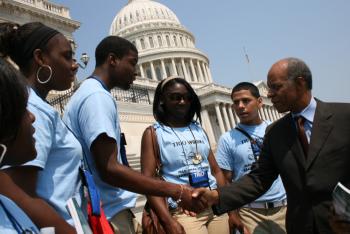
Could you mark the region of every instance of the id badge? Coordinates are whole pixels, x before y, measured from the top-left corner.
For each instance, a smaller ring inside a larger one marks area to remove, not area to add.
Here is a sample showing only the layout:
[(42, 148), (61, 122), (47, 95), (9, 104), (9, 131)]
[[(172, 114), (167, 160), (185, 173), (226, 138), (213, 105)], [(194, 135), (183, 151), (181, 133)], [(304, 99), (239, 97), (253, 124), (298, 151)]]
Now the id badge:
[(193, 172), (189, 174), (189, 181), (190, 185), (194, 188), (207, 187), (209, 187), (209, 183), (208, 172), (207, 170), (198, 170), (200, 171)]

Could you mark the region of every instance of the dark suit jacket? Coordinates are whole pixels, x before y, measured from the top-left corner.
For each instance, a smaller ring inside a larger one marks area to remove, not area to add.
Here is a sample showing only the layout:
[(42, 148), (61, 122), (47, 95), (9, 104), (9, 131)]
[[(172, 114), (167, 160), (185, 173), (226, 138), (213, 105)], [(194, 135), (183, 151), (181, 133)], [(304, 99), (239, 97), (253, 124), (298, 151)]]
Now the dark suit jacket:
[(320, 233), (332, 233), (329, 222), (330, 216), (330, 207), (332, 200), (332, 191), (339, 181), (350, 189), (350, 104), (340, 103), (325, 103), (318, 100), (314, 119), (308, 155), (305, 157), (296, 133), (296, 127), (290, 114), (288, 114), (270, 126), (266, 133), (264, 144), (258, 163), (258, 167), (235, 183), (229, 186), (218, 189), (219, 195), (219, 204), (213, 207), (214, 211), (218, 214), (233, 210), (253, 201), (268, 190), (274, 180), (280, 174), (287, 193), (288, 204), (286, 222), (287, 232), (295, 234), (308, 233), (316, 233), (315, 229)]

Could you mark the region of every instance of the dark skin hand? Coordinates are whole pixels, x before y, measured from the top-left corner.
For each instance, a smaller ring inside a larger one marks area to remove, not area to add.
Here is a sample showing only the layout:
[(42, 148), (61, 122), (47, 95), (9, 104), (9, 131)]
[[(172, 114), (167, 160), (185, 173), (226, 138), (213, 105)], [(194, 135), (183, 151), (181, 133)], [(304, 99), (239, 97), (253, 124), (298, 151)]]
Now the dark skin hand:
[[(145, 176), (121, 164), (116, 160), (117, 154), (117, 146), (116, 141), (105, 134), (101, 134), (96, 138), (91, 147), (91, 151), (96, 163), (97, 169), (103, 181), (113, 186), (119, 187), (130, 191), (142, 194), (169, 197), (171, 197), (176, 200), (180, 197), (181, 187), (178, 185), (155, 179), (148, 176)], [(181, 197), (182, 202), (179, 204), (186, 209), (196, 211), (202, 207), (194, 206), (192, 200), (191, 191), (188, 189), (183, 189)]]
[(13, 168), (5, 169), (0, 171), (0, 179), (2, 186), (0, 186), (0, 193), (8, 197), (16, 203), (30, 218), (39, 229), (43, 227), (55, 227), (55, 233), (60, 234), (72, 234), (76, 233), (75, 228), (68, 224), (46, 201), (37, 196), (36, 192), (35, 192), (38, 169), (34, 167), (15, 167)]

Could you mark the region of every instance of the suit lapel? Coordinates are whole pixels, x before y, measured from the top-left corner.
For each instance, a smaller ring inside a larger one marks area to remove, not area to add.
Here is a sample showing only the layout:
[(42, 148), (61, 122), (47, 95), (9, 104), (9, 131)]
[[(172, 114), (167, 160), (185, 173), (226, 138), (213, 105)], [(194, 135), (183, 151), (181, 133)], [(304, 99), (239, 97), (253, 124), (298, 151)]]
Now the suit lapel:
[(282, 128), (286, 130), (286, 135), (287, 143), (296, 159), (302, 166), (304, 168), (306, 167), (306, 163), (305, 156), (303, 152), (301, 144), (298, 139), (296, 129), (293, 118), (291, 116), (289, 113), (286, 119), (284, 128)]
[(317, 105), (312, 127), (310, 143), (309, 148), (306, 165), (306, 168), (309, 169), (312, 164), (319, 154), (319, 153), (330, 133), (333, 127), (333, 125), (330, 120), (332, 115), (331, 111), (330, 110), (326, 104), (320, 101), (317, 101)]

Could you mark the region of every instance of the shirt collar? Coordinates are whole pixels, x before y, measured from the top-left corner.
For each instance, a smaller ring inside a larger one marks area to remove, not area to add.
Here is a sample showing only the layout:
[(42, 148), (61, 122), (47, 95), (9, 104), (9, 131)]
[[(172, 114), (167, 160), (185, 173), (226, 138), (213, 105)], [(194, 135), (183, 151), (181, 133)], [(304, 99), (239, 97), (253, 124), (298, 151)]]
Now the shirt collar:
[(292, 113), (292, 117), (294, 118), (295, 117), (302, 116), (308, 121), (312, 123), (313, 123), (313, 121), (315, 114), (317, 104), (316, 100), (312, 97), (308, 106), (301, 111), (302, 112), (296, 113)]

